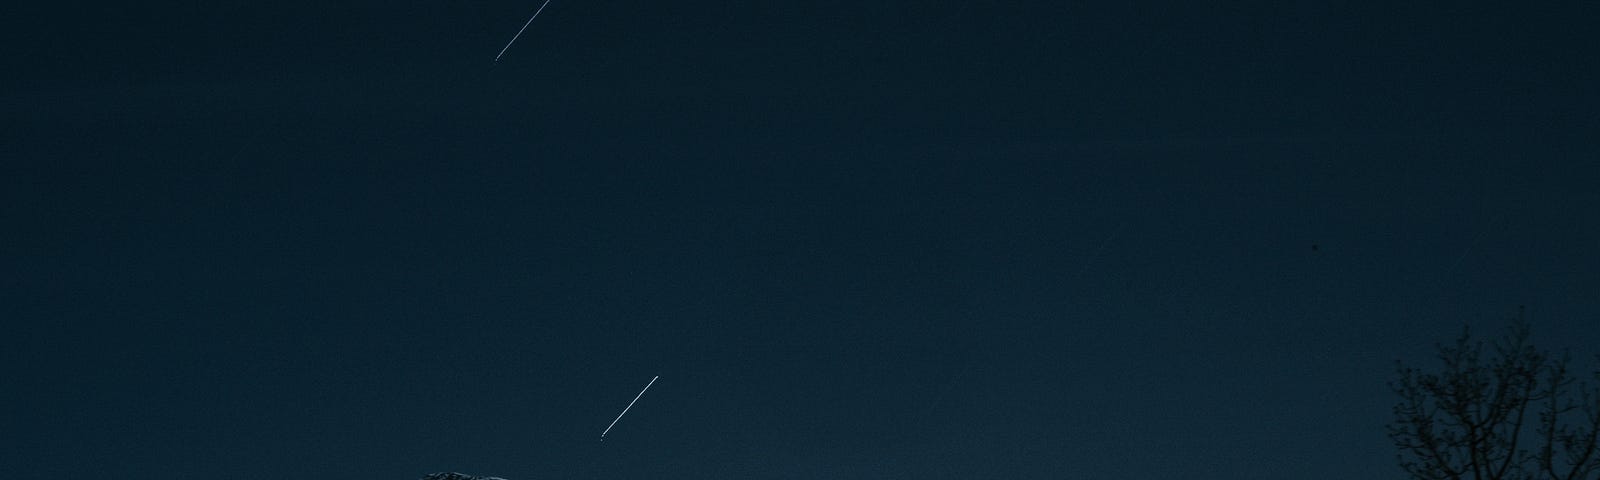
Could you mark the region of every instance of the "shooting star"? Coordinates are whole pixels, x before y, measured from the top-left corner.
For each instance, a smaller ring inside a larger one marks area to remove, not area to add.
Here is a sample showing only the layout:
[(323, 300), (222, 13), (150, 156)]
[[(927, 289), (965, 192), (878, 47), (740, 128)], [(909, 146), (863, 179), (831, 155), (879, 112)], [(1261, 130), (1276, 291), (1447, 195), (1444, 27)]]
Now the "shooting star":
[(637, 401), (660, 376), (655, 376), (628, 405), (601, 434), (601, 440), (602, 442), (608, 432)]
[(497, 63), (506, 50), (514, 43), (531, 23), (548, 4), (551, 0), (546, 0), (528, 20), (524, 25), (502, 49), (493, 61)]

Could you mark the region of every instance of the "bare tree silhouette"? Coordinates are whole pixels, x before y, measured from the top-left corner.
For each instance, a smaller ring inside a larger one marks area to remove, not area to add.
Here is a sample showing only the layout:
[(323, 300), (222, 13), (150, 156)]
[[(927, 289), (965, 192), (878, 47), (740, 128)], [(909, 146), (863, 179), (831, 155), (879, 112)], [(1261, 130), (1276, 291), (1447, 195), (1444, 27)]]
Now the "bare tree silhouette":
[[(1529, 325), (1519, 314), (1504, 337), (1495, 343), (1487, 358), (1483, 341), (1474, 339), (1466, 328), (1453, 345), (1436, 345), (1443, 369), (1432, 374), (1397, 362), (1397, 378), (1389, 384), (1402, 399), (1393, 409), (1395, 420), (1388, 427), (1388, 434), (1395, 444), (1400, 466), (1416, 480), (1600, 480), (1600, 391), (1586, 382), (1575, 383), (1568, 369), (1569, 355), (1554, 356), (1529, 344)], [(1600, 369), (1593, 374), (1600, 384)]]

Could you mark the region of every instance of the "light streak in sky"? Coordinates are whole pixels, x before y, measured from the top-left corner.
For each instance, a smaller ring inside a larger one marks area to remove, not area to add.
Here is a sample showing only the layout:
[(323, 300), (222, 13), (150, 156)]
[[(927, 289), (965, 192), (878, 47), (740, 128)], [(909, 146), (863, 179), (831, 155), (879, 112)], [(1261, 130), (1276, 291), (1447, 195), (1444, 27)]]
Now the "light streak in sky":
[(603, 440), (608, 432), (637, 401), (660, 376), (655, 376), (625, 408), (601, 434), (601, 440)]
[(498, 62), (500, 58), (505, 52), (520, 36), (531, 23), (548, 4), (551, 0), (546, 0), (528, 20), (523, 26), (495, 57), (494, 62)]

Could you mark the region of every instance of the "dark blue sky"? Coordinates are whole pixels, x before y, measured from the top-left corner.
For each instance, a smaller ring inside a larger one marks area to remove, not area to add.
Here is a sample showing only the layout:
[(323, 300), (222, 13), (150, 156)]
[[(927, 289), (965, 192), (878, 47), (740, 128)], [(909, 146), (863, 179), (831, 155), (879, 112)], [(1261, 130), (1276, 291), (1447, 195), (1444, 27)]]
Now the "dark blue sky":
[[(1540, 343), (1587, 354), (1600, 344), (1600, 159), (1596, 7), (1574, 1), (1529, 8), (1264, 1), (1230, 6), (1059, 2), (554, 2), (496, 65), (490, 61), (538, 4), (393, 2), (31, 5), (9, 14), (0, 160), (0, 314), (8, 347), (0, 351), (0, 465), (22, 478), (410, 478), (445, 469), (520, 480), (574, 478), (1401, 478), (1385, 433), (1394, 360), (1425, 361), (1434, 342), (1451, 339), (1464, 323), (1494, 333), (1525, 304)], [(653, 375), (662, 377), (601, 444), (597, 435)]]

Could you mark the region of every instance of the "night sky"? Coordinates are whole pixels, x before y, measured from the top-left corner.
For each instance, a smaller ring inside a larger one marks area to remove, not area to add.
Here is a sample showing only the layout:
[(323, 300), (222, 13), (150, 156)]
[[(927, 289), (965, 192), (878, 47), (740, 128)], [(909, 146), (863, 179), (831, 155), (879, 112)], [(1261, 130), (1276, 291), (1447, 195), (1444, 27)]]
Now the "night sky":
[[(533, 479), (1156, 479), (1402, 478), (1386, 433), (1395, 359), (1421, 363), (1465, 325), (1494, 335), (1524, 306), (1541, 346), (1600, 354), (1600, 20), (1596, 3), (1240, 2), (749, 2), (554, 0), (497, 64), (492, 60), (538, 2), (90, 2), (6, 6), (0, 95), (0, 464), (11, 478), (414, 478), (434, 470)], [(599, 433), (654, 375), (661, 377), (601, 443)]]

